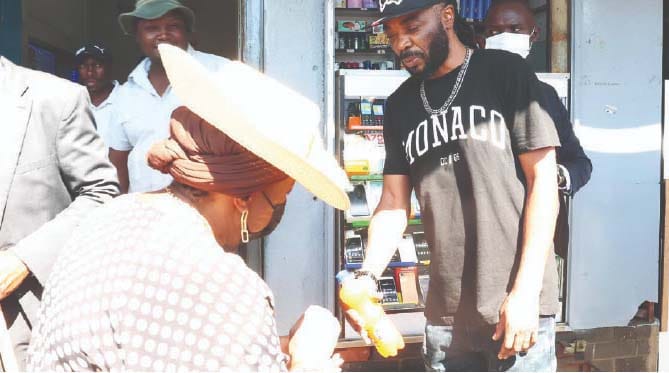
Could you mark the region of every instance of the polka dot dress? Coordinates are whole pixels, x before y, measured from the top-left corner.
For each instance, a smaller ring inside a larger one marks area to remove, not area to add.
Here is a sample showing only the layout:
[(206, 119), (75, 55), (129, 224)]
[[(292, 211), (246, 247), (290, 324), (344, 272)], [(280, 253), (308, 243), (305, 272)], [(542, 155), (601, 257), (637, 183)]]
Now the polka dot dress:
[(34, 329), (29, 352), (28, 371), (117, 370), (150, 371), (255, 371), (266, 372), (286, 370), (286, 358), (281, 351), (273, 313), (271, 292), (267, 286), (237, 255), (226, 253), (220, 248), (202, 217), (191, 207), (173, 197), (157, 196), (150, 202), (141, 195), (128, 195), (119, 198), (95, 211), (76, 231), (56, 263), (44, 291), (38, 325)]

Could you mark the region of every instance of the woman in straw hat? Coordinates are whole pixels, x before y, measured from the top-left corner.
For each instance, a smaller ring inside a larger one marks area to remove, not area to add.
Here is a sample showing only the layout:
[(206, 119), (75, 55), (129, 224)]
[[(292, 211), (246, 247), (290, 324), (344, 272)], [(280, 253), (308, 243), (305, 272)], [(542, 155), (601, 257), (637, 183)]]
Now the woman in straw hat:
[[(318, 115), (310, 102), (279, 84), (240, 64), (231, 64), (229, 70), (213, 78), (194, 60), (178, 48), (161, 45), (161, 53), (174, 88), (187, 106), (176, 109), (170, 122), (171, 138), (153, 146), (148, 157), (150, 166), (173, 176), (175, 180), (171, 186), (159, 192), (125, 195), (98, 209), (75, 232), (56, 264), (43, 294), (39, 324), (34, 328), (28, 370), (226, 370), (281, 371), (288, 367), (275, 326), (271, 292), (265, 283), (232, 251), (242, 242), (269, 234), (280, 221), (287, 196), (296, 181), (336, 208), (347, 209), (349, 202), (345, 192), (345, 175), (332, 156), (325, 151), (317, 131)], [(281, 97), (282, 105), (269, 105), (273, 113), (260, 114), (245, 103), (246, 99), (267, 102), (270, 96)], [(291, 136), (276, 136), (273, 129), (277, 120), (292, 120), (297, 130)], [(337, 369), (342, 360), (327, 356), (316, 369)], [(307, 114), (303, 119), (292, 118), (296, 110)]]

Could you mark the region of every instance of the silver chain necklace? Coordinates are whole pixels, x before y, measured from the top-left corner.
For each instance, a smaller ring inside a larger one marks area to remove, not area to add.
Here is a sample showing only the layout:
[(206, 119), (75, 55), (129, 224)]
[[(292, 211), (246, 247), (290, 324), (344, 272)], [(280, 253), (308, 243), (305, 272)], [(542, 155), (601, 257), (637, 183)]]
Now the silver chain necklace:
[(426, 111), (430, 115), (438, 115), (448, 110), (459, 92), (464, 80), (473, 51), (472, 49), (467, 48), (466, 55), (460, 71), (458, 74), (455, 84), (449, 97), (439, 109), (433, 109), (430, 105), (427, 98), (425, 88), (425, 80), (421, 81), (420, 92), (423, 105)]

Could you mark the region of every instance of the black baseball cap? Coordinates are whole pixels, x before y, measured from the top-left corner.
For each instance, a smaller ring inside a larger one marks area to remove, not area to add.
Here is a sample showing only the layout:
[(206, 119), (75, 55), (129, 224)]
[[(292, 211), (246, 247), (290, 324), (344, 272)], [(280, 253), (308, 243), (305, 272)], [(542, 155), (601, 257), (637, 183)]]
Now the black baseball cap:
[(383, 23), (391, 19), (418, 11), (425, 8), (438, 4), (443, 3), (454, 5), (457, 13), (457, 6), (459, 2), (458, 0), (379, 0), (379, 8), (383, 17), (373, 22), (372, 27)]
[(83, 46), (75, 52), (75, 59), (77, 64), (83, 63), (84, 59), (88, 57), (92, 57), (96, 60), (106, 63), (112, 63), (112, 58), (111, 54), (108, 50), (104, 45), (97, 43), (90, 43)]

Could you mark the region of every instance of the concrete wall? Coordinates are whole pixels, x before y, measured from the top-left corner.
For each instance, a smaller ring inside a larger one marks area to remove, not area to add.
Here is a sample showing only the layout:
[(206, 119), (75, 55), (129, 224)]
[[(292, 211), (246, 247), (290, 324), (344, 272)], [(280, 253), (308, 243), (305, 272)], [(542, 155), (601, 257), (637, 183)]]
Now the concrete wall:
[[(275, 294), (279, 332), (284, 335), (309, 304), (328, 306), (333, 302), (333, 241), (328, 235), (327, 227), (334, 223), (328, 216), (329, 207), (316, 200), (300, 186), (296, 186), (290, 195), (285, 214), (276, 232), (266, 240), (265, 253), (265, 278)], [(326, 74), (324, 70), (325, 56), (324, 24), (327, 2), (308, 0), (289, 0), (275, 1), (265, 1), (264, 67), (267, 74), (287, 84), (311, 99), (320, 106), (324, 107), (326, 91), (325, 84)], [(290, 123), (276, 123), (277, 126), (286, 126), (286, 135), (290, 137)]]
[[(572, 111), (577, 133), (592, 160), (594, 168), (591, 182), (576, 196), (573, 206), (572, 238), (568, 295), (568, 322), (573, 328), (582, 329), (604, 326), (626, 326), (643, 300), (658, 301), (658, 287), (660, 183), (662, 14), (662, 0), (642, 0), (631, 2), (624, 0), (574, 0), (571, 13), (573, 17), (572, 66)], [(619, 27), (618, 19), (633, 18), (634, 27)]]

